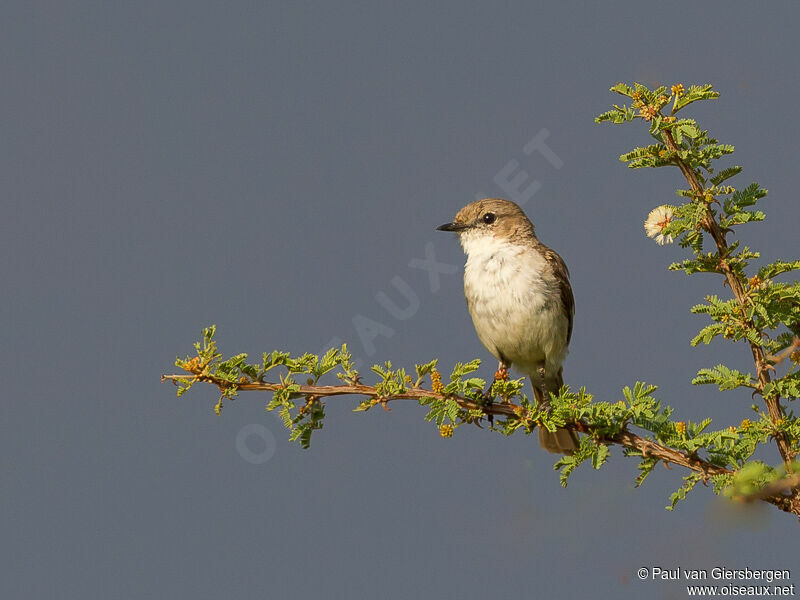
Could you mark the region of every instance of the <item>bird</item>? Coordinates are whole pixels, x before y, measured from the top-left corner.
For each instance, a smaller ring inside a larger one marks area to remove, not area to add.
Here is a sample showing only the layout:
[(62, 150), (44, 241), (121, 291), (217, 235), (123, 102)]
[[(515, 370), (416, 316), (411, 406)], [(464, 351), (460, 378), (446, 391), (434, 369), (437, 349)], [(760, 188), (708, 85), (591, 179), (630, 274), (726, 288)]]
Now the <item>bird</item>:
[[(529, 377), (540, 407), (547, 409), (549, 405), (549, 394), (558, 392), (563, 383), (563, 366), (572, 334), (575, 304), (567, 266), (561, 257), (537, 238), (533, 224), (516, 202), (498, 198), (486, 198), (470, 203), (459, 210), (453, 221), (436, 228), (441, 231), (456, 232), (467, 258), (464, 269), (464, 293), (476, 333), (483, 346), (498, 360), (498, 372), (503, 375), (512, 367)], [(573, 430), (562, 428), (553, 433), (539, 426), (539, 442), (542, 447), (552, 453), (573, 454), (578, 447), (578, 438)]]

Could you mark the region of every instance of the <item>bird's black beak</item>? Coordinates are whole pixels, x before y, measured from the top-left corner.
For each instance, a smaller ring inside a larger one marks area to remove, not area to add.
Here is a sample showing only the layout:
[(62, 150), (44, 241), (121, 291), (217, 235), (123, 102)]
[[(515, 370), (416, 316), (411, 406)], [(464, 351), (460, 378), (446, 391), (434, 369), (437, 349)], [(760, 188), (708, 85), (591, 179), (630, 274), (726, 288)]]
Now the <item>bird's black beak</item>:
[(466, 227), (465, 225), (456, 223), (446, 223), (436, 228), (437, 230), (442, 231), (459, 232), (465, 229)]

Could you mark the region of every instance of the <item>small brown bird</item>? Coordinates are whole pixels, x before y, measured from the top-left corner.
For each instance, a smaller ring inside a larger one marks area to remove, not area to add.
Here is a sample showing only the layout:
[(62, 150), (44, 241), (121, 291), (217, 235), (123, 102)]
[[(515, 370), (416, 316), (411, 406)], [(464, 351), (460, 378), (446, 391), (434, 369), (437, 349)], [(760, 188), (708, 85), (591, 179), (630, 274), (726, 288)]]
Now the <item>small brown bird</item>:
[[(550, 392), (557, 393), (562, 384), (562, 364), (566, 356), (573, 326), (574, 300), (567, 267), (559, 255), (537, 239), (532, 223), (518, 205), (507, 200), (491, 198), (473, 202), (460, 210), (452, 223), (442, 225), (436, 229), (456, 232), (467, 257), (464, 274), (465, 296), (477, 335), (485, 347), (499, 362), (498, 370), (502, 371), (513, 366), (530, 378), (536, 399), (543, 406), (547, 405)], [(549, 452), (571, 454), (578, 448), (577, 434), (569, 429), (560, 429), (554, 433), (539, 427), (539, 443)]]

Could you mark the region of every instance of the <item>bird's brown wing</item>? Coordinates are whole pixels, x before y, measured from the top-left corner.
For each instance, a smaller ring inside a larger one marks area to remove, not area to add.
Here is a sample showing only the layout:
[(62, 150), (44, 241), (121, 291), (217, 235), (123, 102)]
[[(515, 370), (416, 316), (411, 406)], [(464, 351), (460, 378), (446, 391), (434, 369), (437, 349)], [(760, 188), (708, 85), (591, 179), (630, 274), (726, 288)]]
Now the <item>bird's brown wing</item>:
[(569, 271), (563, 259), (554, 251), (549, 248), (545, 250), (545, 257), (552, 267), (559, 286), (562, 306), (568, 321), (567, 344), (571, 339), (575, 307), (573, 292), (569, 280)]

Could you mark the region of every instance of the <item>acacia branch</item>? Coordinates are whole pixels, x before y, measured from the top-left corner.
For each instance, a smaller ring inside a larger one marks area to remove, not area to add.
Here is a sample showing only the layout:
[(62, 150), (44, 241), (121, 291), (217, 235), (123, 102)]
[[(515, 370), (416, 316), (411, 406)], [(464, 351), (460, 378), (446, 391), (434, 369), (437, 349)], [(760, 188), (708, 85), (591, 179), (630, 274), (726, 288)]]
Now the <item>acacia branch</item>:
[[(704, 200), (706, 211), (702, 226), (712, 237), (717, 247), (721, 267), (727, 283), (743, 311), (747, 303), (747, 295), (739, 279), (727, 261), (729, 249), (724, 232), (720, 227), (711, 210), (709, 201)], [(674, 156), (674, 160), (692, 189), (699, 199), (704, 198), (704, 188), (695, 170), (679, 157), (677, 145), (671, 131), (667, 129), (663, 131), (665, 143)], [(769, 364), (762, 348), (754, 343), (749, 343), (754, 362), (758, 381), (758, 392), (762, 391), (770, 381), (769, 370), (774, 368)], [(788, 438), (784, 432), (778, 431), (775, 436), (779, 451), (787, 471), (792, 472), (794, 453)], [(784, 411), (778, 396), (764, 397), (772, 423), (776, 425), (784, 419)], [(754, 323), (752, 319), (745, 322), (752, 329), (756, 329)], [(800, 494), (796, 494), (796, 500), (800, 505)]]
[[(447, 399), (456, 401), (461, 408), (467, 410), (480, 410), (486, 415), (520, 418), (525, 412), (524, 407), (510, 402), (504, 402), (484, 405), (462, 396), (437, 392), (419, 387), (411, 387), (400, 393), (382, 396), (377, 387), (358, 383), (349, 383), (340, 385), (297, 385), (293, 393), (310, 401), (322, 398), (349, 395), (366, 396), (378, 400), (387, 411), (389, 402), (398, 400)], [(595, 435), (596, 440), (607, 445), (618, 445), (638, 451), (645, 457), (655, 458), (667, 464), (672, 464), (689, 469), (702, 475), (704, 480), (716, 475), (733, 474), (731, 470), (641, 436), (625, 429), (614, 435)], [(275, 392), (286, 389), (287, 385), (280, 383), (251, 381), (234, 383), (212, 375), (197, 374), (162, 375), (161, 382), (172, 381), (176, 384), (180, 381), (192, 380), (216, 385), (223, 393), (233, 388), (237, 391)], [(800, 516), (800, 505), (777, 491), (758, 498), (783, 510)], [(565, 424), (566, 428), (582, 433), (592, 435), (594, 427), (583, 420)]]

